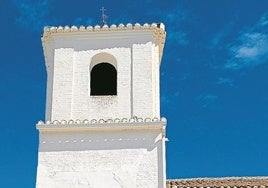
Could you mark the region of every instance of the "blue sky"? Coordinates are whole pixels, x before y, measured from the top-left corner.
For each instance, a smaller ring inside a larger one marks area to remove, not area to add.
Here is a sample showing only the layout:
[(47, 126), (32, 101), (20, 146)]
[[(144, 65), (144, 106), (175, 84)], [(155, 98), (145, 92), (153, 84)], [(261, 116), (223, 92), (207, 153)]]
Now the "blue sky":
[(267, 142), (268, 126), (268, 0), (205, 0), (201, 1), (193, 0), (174, 0), (164, 1), (156, 0), (114, 1), (97, 0), (56, 1), (48, 0), (0, 0), (0, 42), (1, 63), (0, 74), (0, 120), (0, 187), (35, 187), (38, 141), (38, 133), (35, 128), (35, 123), (39, 120), (44, 119), (45, 111), (45, 101), (46, 73), (40, 37), (42, 33), (42, 27), (46, 25), (95, 25), (100, 23), (100, 9), (103, 5), (107, 10), (108, 24), (131, 23), (142, 23), (162, 22), (166, 24), (167, 38), (161, 68), (161, 114), (168, 119), (167, 135), (169, 139), (167, 143), (167, 178), (238, 176), (261, 176), (268, 175), (268, 146)]

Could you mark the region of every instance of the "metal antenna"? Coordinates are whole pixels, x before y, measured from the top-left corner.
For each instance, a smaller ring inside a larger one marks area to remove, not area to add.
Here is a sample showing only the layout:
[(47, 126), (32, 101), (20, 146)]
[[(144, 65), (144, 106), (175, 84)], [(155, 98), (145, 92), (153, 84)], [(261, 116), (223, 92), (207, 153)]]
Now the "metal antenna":
[(102, 11), (102, 20), (101, 25), (102, 27), (107, 24), (106, 19), (109, 17), (106, 15), (105, 14), (106, 9), (103, 7), (99, 10)]

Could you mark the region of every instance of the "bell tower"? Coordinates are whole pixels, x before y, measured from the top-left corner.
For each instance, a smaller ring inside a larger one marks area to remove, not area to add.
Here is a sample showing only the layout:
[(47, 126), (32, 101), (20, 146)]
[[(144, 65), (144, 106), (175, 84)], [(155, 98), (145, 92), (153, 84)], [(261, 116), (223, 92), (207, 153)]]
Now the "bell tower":
[(42, 41), (47, 71), (47, 86), (46, 121), (38, 121), (37, 127), (39, 134), (39, 146), (36, 188), (48, 188), (60, 187), (69, 188), (79, 187), (101, 188), (110, 187), (114, 188), (121, 187), (127, 188), (146, 187), (162, 188), (166, 187), (165, 154), (165, 139), (166, 118), (160, 118), (159, 71), (166, 34), (163, 24), (128, 24), (124, 24), (107, 26), (69, 27), (45, 27)]

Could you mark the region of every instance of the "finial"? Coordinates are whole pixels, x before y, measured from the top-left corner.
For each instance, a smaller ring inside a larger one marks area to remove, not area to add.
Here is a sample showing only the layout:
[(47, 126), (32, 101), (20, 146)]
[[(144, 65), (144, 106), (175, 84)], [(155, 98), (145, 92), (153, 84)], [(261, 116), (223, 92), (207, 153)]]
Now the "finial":
[(102, 27), (107, 24), (106, 21), (106, 19), (109, 17), (106, 15), (105, 14), (106, 9), (103, 7), (99, 10), (102, 11), (102, 18), (101, 27)]

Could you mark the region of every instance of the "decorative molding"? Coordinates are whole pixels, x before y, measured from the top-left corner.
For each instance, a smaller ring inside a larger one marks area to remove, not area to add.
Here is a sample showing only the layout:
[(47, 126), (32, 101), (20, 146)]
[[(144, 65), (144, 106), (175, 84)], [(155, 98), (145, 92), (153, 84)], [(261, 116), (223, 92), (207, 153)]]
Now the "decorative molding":
[(52, 26), (48, 26), (44, 27), (44, 32), (43, 37), (47, 36), (53, 33), (60, 33), (79, 32), (86, 32), (84, 31), (91, 32), (107, 31), (124, 30), (160, 30), (164, 32), (165, 32), (165, 27), (163, 23), (158, 23), (160, 24), (154, 23), (150, 24), (146, 23), (142, 25), (138, 23), (134, 24), (129, 23), (125, 25), (121, 23), (118, 26), (114, 24), (110, 25), (111, 26), (106, 25), (102, 26), (102, 27), (98, 25), (92, 26), (90, 25), (86, 27), (82, 25), (78, 27), (73, 25), (71, 27), (67, 25), (63, 27), (64, 26), (57, 26), (59, 27)]
[(68, 124), (100, 124), (119, 123), (140, 123), (147, 122), (145, 123), (152, 122), (159, 122), (166, 123), (167, 121), (165, 117), (160, 118), (160, 119), (156, 117), (152, 118), (148, 117), (146, 118), (132, 117), (130, 118), (121, 118), (109, 119), (92, 119), (90, 120), (86, 119), (82, 120), (79, 119), (75, 120), (69, 119), (71, 120), (49, 120), (45, 122), (41, 120), (39, 121), (38, 121), (37, 125), (51, 125)]
[(86, 27), (82, 25), (78, 27), (76, 26), (57, 26), (59, 27), (52, 26), (48, 26), (44, 27), (44, 32), (42, 37), (42, 41), (43, 43), (50, 38), (51, 35), (64, 34), (83, 34), (87, 33), (90, 34), (102, 32), (126, 31), (152, 31), (154, 40), (156, 41), (159, 46), (159, 53), (160, 63), (162, 57), (164, 45), (166, 37), (165, 27), (163, 23), (154, 23), (150, 24), (146, 23), (142, 25), (138, 23), (134, 24), (129, 23), (125, 25), (121, 23), (121, 24), (117, 25), (113, 24), (109, 26), (107, 25), (102, 26), (102, 27), (98, 25), (92, 26), (90, 25)]
[(160, 119), (155, 117), (153, 118), (145, 118), (131, 117), (133, 118), (129, 118), (103, 119), (98, 119), (100, 120), (94, 119), (89, 120), (87, 119), (82, 120), (76, 119), (78, 120), (55, 120), (51, 121), (49, 120), (45, 122), (41, 121), (41, 120), (36, 124), (36, 128), (40, 131), (48, 131), (79, 130), (101, 130), (105, 129), (108, 130), (112, 129), (113, 130), (117, 129), (132, 130), (142, 130), (147, 129), (162, 130), (163, 136), (165, 136), (165, 132), (167, 120), (163, 117)]

